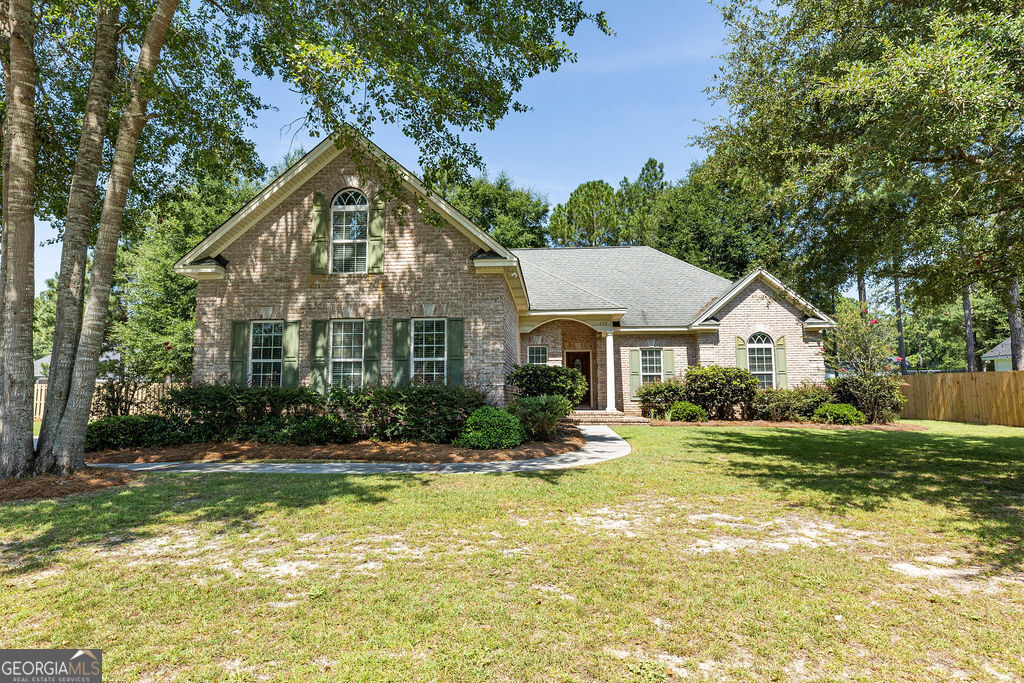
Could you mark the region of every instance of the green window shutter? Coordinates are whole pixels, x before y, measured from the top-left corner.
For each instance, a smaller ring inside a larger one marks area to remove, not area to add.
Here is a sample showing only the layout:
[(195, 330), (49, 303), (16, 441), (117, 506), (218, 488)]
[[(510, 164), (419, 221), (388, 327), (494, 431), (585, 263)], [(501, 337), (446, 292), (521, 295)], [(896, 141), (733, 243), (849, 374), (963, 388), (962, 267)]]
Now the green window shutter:
[(325, 320), (313, 320), (312, 326), (310, 365), (310, 388), (320, 393), (326, 393), (329, 383), (329, 322)]
[(447, 383), (451, 385), (462, 385), (464, 381), (464, 318), (448, 318), (446, 322), (447, 372)]
[(326, 274), (328, 270), (329, 256), (330, 208), (327, 198), (318, 191), (313, 194), (313, 229), (311, 255), (311, 274)]
[(675, 376), (674, 357), (674, 349), (667, 348), (662, 350), (662, 361), (663, 379), (670, 379)]
[(363, 373), (363, 382), (364, 386), (380, 384), (381, 335), (381, 320), (365, 320), (364, 326)]
[(736, 336), (736, 368), (748, 369), (748, 358), (745, 340), (742, 337)]
[(300, 322), (285, 322), (283, 326), (282, 351), (282, 366), (281, 387), (298, 387), (298, 366), (299, 332)]
[(386, 217), (385, 204), (382, 194), (378, 192), (370, 202), (368, 222), (368, 236), (367, 261), (369, 273), (382, 273), (384, 268), (384, 237)]
[(776, 388), (784, 389), (788, 387), (787, 363), (786, 352), (786, 342), (784, 336), (780, 336), (775, 342), (775, 359), (776, 381)]
[(249, 321), (232, 321), (230, 360), (230, 380), (232, 384), (244, 386), (248, 383), (248, 374), (249, 332), (250, 325)]
[(392, 353), (393, 367), (393, 381), (396, 386), (407, 386), (411, 380), (410, 356), (411, 350), (411, 321), (407, 319), (393, 319)]
[(635, 400), (637, 397), (637, 391), (641, 384), (641, 355), (639, 349), (631, 349), (629, 352), (630, 390), (630, 397)]

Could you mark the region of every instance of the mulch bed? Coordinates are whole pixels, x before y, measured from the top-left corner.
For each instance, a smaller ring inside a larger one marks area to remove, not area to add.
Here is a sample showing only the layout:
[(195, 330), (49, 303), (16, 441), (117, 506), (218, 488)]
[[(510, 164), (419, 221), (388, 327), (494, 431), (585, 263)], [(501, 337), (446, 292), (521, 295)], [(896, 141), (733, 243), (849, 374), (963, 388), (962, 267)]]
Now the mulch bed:
[(325, 460), (441, 463), (512, 461), (556, 455), (580, 449), (586, 441), (576, 427), (562, 427), (557, 438), (550, 442), (529, 442), (513, 449), (471, 449), (447, 444), (362, 441), (346, 444), (334, 444), (319, 446), (297, 446), (264, 444), (252, 442), (236, 442), (189, 444), (180, 446), (112, 451), (100, 451), (86, 454), (86, 461), (91, 464), (106, 463), (144, 463), (190, 461), (203, 462), (277, 460)]
[(29, 478), (0, 480), (0, 502), (8, 502), (29, 499), (53, 498), (94, 491), (110, 487), (127, 485), (139, 476), (131, 471), (103, 469), (89, 469), (66, 477), (59, 477), (52, 475), (43, 475)]
[(761, 420), (742, 421), (714, 420), (702, 422), (689, 422), (658, 420), (651, 420), (651, 426), (717, 427), (773, 427), (807, 429), (846, 430), (906, 431), (927, 431), (925, 426), (899, 423), (889, 424), (841, 425), (807, 422), (777, 422)]

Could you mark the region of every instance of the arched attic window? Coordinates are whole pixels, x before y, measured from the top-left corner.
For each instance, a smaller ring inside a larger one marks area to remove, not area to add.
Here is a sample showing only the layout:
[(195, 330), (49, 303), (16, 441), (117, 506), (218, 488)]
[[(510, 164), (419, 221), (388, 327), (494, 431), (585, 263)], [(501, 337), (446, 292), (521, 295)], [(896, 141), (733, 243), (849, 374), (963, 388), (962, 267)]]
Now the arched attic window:
[(348, 189), (340, 191), (332, 203), (331, 269), (331, 273), (367, 273), (367, 251), (368, 201), (363, 193), (355, 189)]
[(775, 382), (774, 343), (772, 337), (767, 334), (758, 332), (750, 336), (747, 342), (748, 370), (759, 380), (760, 388), (775, 388)]

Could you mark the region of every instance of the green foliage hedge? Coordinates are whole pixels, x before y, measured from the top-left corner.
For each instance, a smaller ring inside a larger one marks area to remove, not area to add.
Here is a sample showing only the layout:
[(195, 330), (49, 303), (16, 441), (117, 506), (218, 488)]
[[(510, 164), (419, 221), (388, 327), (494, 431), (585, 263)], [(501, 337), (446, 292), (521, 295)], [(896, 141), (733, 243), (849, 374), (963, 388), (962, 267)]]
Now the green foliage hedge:
[(485, 406), (474, 411), (467, 420), (461, 433), (455, 441), (456, 445), (477, 449), (513, 448), (522, 444), (526, 439), (526, 433), (518, 417), (504, 410), (489, 406)]
[(572, 410), (572, 405), (564, 396), (554, 395), (545, 395), (533, 397), (519, 396), (510, 405), (508, 410), (519, 419), (523, 426), (529, 439), (541, 441), (548, 441), (554, 439), (557, 434), (557, 424), (559, 420), (568, 416)]
[(835, 400), (832, 391), (825, 385), (805, 384), (792, 389), (766, 389), (758, 392), (752, 404), (751, 417), (755, 419), (773, 421), (803, 421), (810, 420), (819, 406)]
[(187, 386), (172, 390), (164, 401), (163, 410), (164, 414), (178, 417), (188, 423), (193, 439), (198, 442), (255, 439), (257, 430), (268, 422), (281, 425), (288, 419), (312, 417), (323, 413), (325, 400), (322, 395), (305, 387), (291, 388), (250, 387), (208, 384)]
[(865, 415), (859, 410), (852, 405), (844, 403), (825, 403), (817, 408), (812, 415), (815, 422), (845, 425), (858, 425), (866, 423)]
[(835, 402), (850, 404), (863, 413), (869, 423), (888, 423), (896, 420), (908, 400), (902, 391), (903, 379), (897, 375), (882, 374), (873, 376), (845, 375), (826, 381)]
[(108, 416), (89, 423), (86, 432), (84, 450), (88, 452), (101, 450), (155, 447), (181, 444), (191, 442), (189, 429), (184, 421), (179, 418), (152, 414), (140, 414), (123, 416)]
[(354, 392), (339, 389), (331, 392), (329, 407), (342, 413), (357, 421), (366, 435), (375, 440), (452, 443), (462, 431), (470, 415), (486, 405), (486, 397), (481, 391), (463, 386), (431, 385), (400, 387), (373, 386)]
[(708, 414), (706, 410), (692, 403), (685, 401), (676, 401), (670, 408), (668, 412), (669, 419), (673, 421), (696, 422), (704, 421), (708, 419)]
[(641, 414), (645, 417), (657, 419), (666, 418), (672, 406), (676, 403), (685, 400), (685, 380), (676, 378), (664, 381), (641, 384), (637, 391), (637, 398), (641, 408)]
[(572, 368), (536, 364), (516, 365), (506, 378), (519, 395), (530, 397), (534, 396), (553, 395), (563, 396), (575, 407), (587, 396), (588, 384), (581, 372)]
[(694, 366), (688, 367), (685, 374), (684, 399), (704, 409), (713, 419), (734, 419), (738, 409), (747, 414), (758, 390), (758, 381), (751, 373), (744, 369), (711, 365), (712, 366)]

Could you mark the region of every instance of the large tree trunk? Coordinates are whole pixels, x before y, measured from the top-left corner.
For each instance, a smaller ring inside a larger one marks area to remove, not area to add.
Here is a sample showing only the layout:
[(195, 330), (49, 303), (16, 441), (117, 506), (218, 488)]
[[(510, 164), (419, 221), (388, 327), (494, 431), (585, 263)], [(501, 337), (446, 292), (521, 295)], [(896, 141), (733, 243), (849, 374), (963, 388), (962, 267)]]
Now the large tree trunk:
[(125, 204), (133, 175), (138, 142), (147, 119), (148, 99), (144, 82), (150, 78), (159, 62), (159, 56), (178, 5), (178, 0), (159, 0), (140, 49), (138, 60), (131, 78), (130, 99), (120, 123), (110, 175), (107, 183), (90, 277), (84, 317), (66, 408), (58, 426), (53, 448), (57, 472), (64, 474), (84, 468), (84, 438), (94, 390), (98, 361), (103, 337), (117, 247), (123, 222)]
[(27, 472), (33, 453), (32, 403), (34, 386), (32, 345), (34, 290), (34, 249), (35, 115), (36, 66), (34, 52), (34, 16), (31, 0), (10, 0), (6, 6), (7, 59), (5, 66), (5, 101), (4, 138), (6, 167), (3, 178), (3, 217), (2, 252), (4, 260), (2, 337), (0, 348), (3, 364), (0, 380), (0, 477), (19, 476)]
[(1012, 278), (1008, 292), (1009, 303), (1008, 308), (1008, 315), (1010, 330), (1012, 370), (1024, 370), (1024, 322), (1022, 318), (1020, 303), (1020, 280), (1016, 276)]
[(976, 334), (974, 329), (973, 312), (971, 300), (971, 288), (968, 284), (963, 291), (963, 309), (964, 315), (967, 368), (969, 372), (975, 372), (977, 368)]
[(858, 299), (861, 305), (861, 309), (866, 316), (867, 298), (867, 290), (865, 273), (862, 270), (857, 273), (857, 285)]
[(908, 374), (908, 365), (904, 333), (903, 314), (901, 294), (901, 285), (899, 275), (894, 271), (893, 277), (894, 287), (894, 302), (896, 317), (896, 324), (898, 340), (898, 346), (900, 373), (904, 375)]
[(120, 8), (103, 2), (98, 9), (94, 55), (82, 129), (69, 194), (63, 241), (62, 256), (57, 288), (56, 319), (45, 406), (36, 456), (35, 471), (39, 473), (51, 470), (54, 466), (53, 443), (58, 426), (65, 410), (82, 323), (85, 276), (89, 238), (93, 223), (97, 179), (101, 163), (108, 116), (117, 69), (117, 43)]

